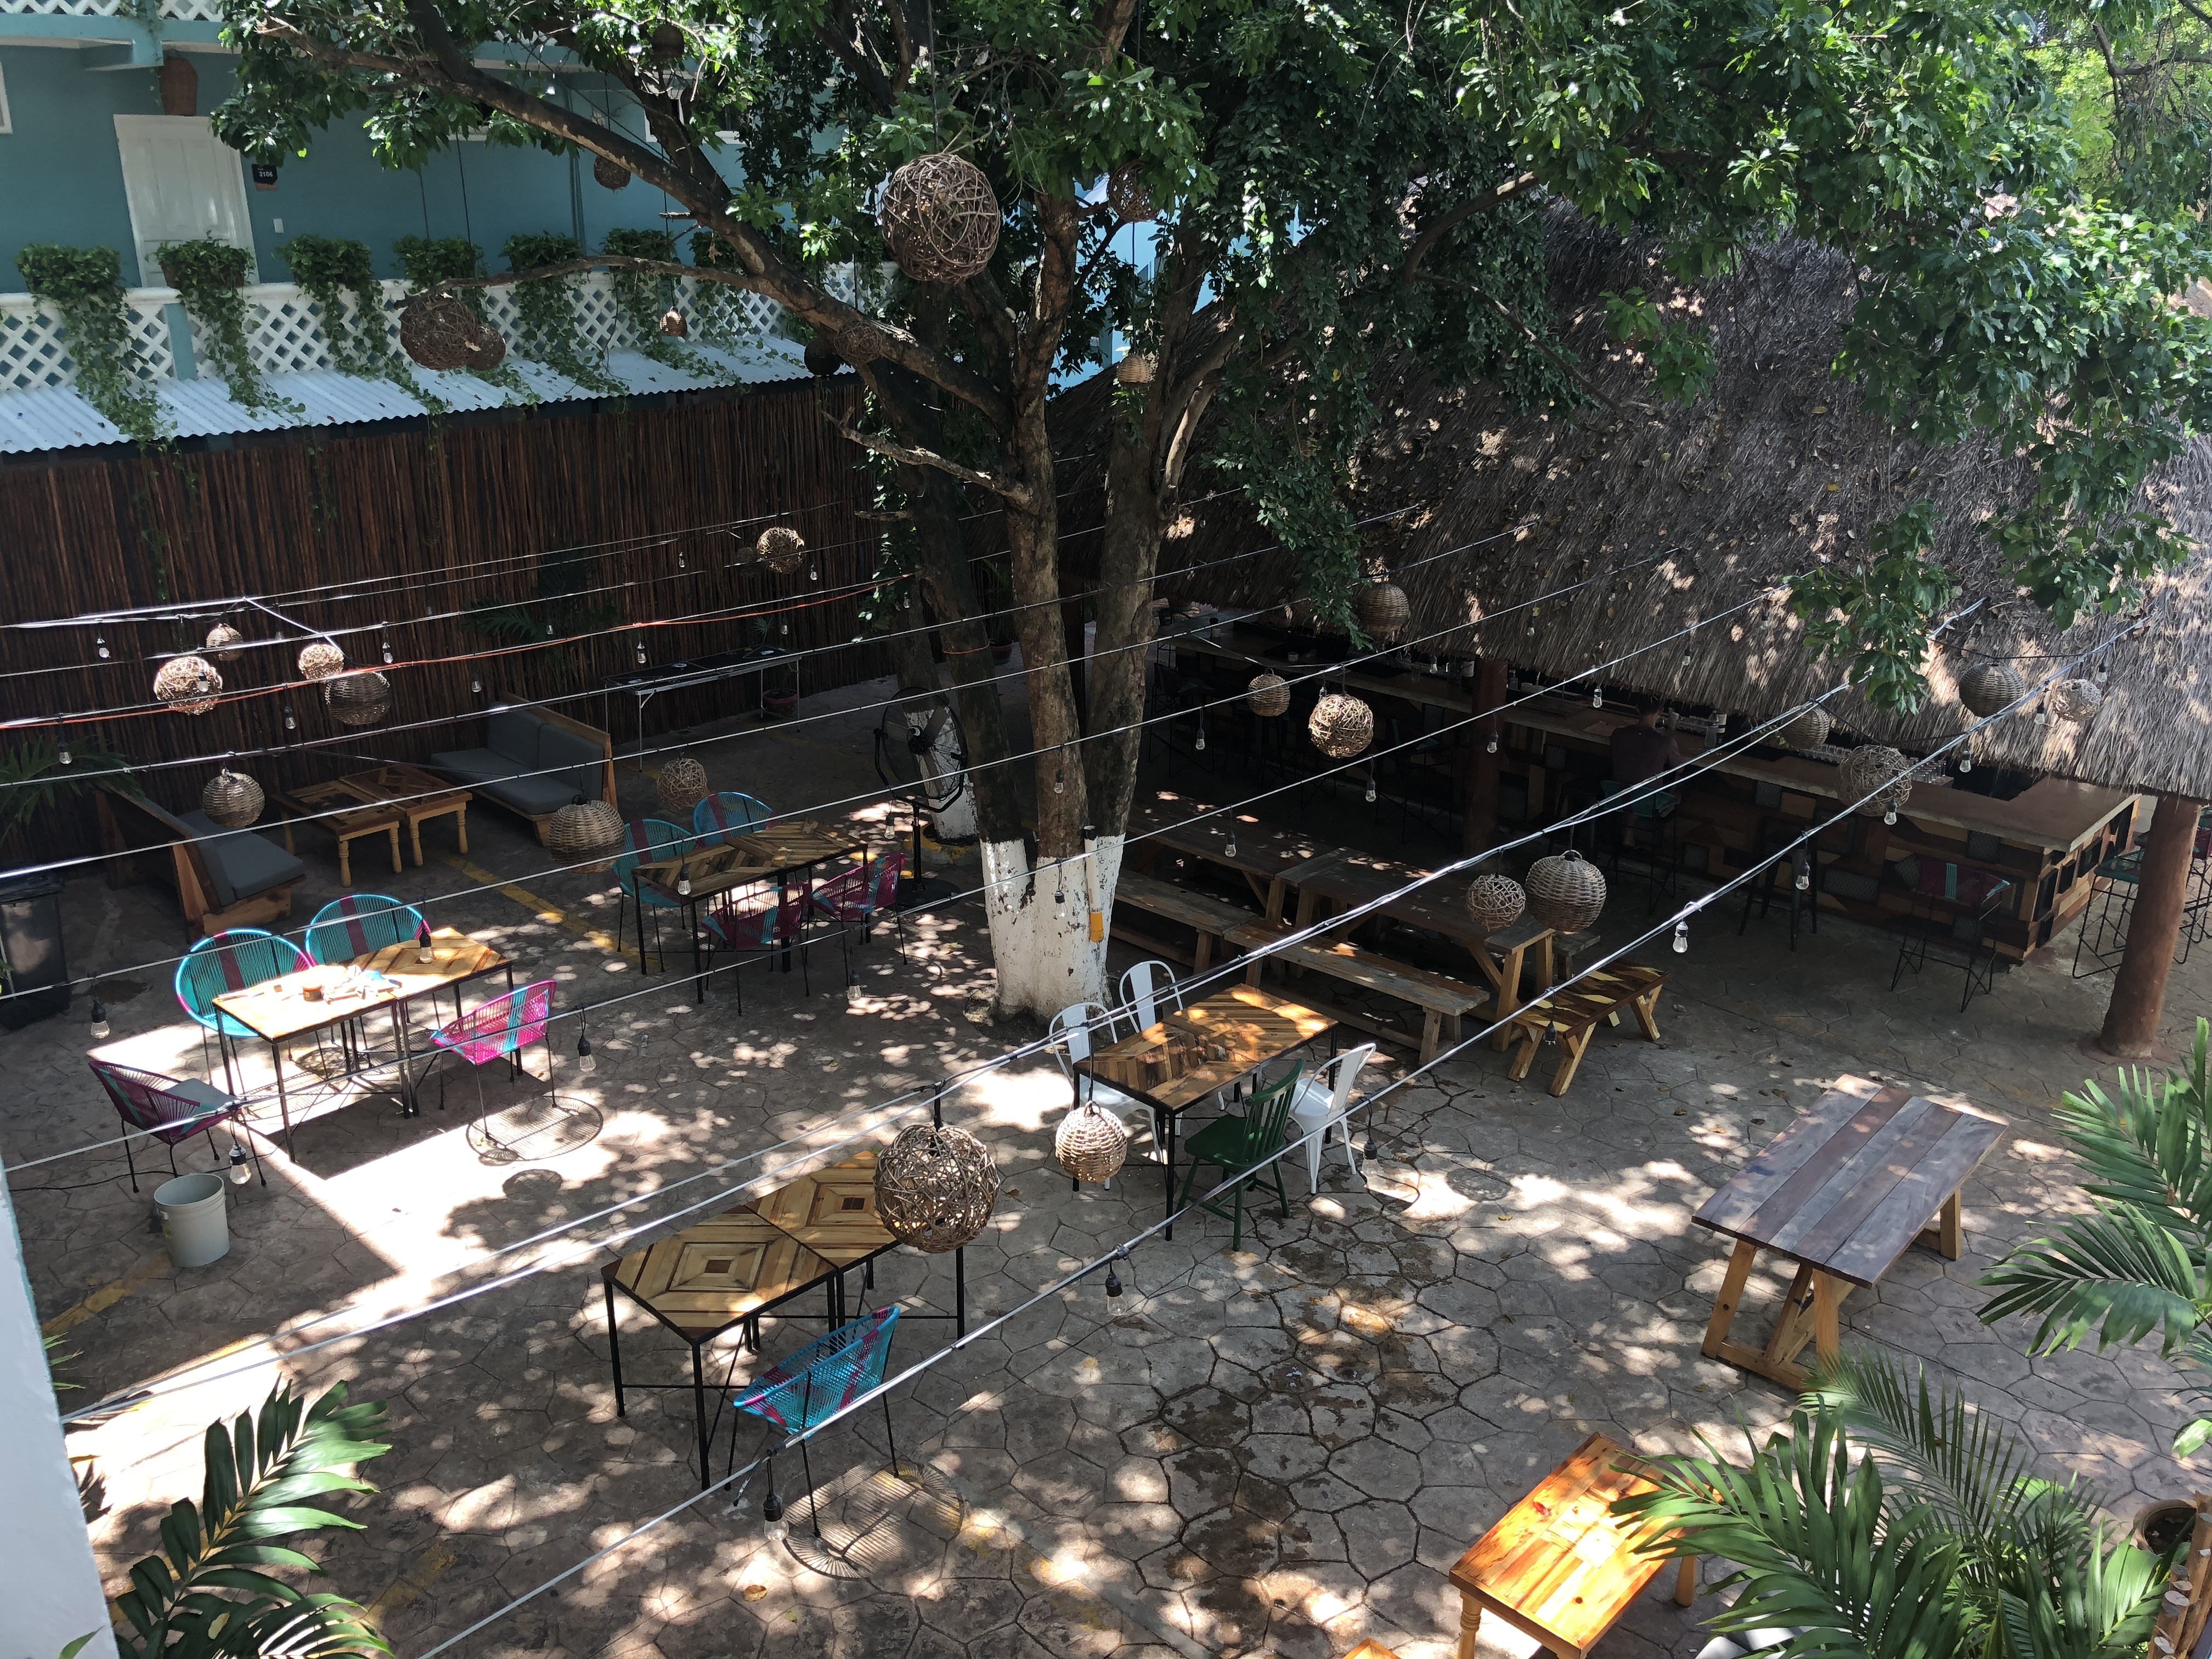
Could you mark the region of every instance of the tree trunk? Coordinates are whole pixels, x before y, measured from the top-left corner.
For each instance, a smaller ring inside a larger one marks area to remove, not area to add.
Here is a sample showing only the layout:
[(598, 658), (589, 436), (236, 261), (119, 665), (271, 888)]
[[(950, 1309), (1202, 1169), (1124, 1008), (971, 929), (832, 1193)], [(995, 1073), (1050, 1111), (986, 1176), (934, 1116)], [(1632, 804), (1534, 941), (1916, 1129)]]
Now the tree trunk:
[(2128, 1060), (2154, 1056), (2166, 988), (2181, 925), (2201, 803), (2170, 794), (2160, 798), (2143, 846), (2138, 886), (2129, 921), (2127, 940), (2099, 1042), (2106, 1052)]
[[(1464, 796), (1464, 852), (1473, 854), (1486, 850), (1496, 836), (1496, 795), (1500, 770), (1500, 756), (1487, 750), (1494, 734), (1502, 747), (1503, 733), (1497, 722), (1486, 723), (1479, 718), (1470, 726), (1468, 744), (1468, 759)], [(1501, 707), (1506, 701), (1506, 664), (1503, 659), (1483, 659), (1480, 660), (1474, 694), (1474, 712), (1478, 716)]]

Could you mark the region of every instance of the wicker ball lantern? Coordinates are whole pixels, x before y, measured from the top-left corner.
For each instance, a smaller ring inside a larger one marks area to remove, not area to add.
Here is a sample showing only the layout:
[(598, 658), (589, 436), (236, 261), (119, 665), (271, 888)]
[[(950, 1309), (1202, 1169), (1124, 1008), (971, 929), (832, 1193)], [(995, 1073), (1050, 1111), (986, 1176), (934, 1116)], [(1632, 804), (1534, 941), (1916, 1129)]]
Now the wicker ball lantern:
[(327, 679), (343, 672), (345, 667), (345, 659), (342, 649), (328, 640), (316, 640), (301, 649), (297, 659), (298, 671), (303, 680)]
[(1101, 1109), (1094, 1100), (1086, 1100), (1064, 1115), (1055, 1132), (1054, 1157), (1061, 1170), (1077, 1182), (1099, 1183), (1109, 1182), (1125, 1164), (1130, 1142), (1127, 1128), (1115, 1115)]
[(211, 821), (226, 829), (241, 829), (256, 821), (266, 803), (264, 790), (252, 776), (224, 769), (203, 788), (202, 810)]
[(235, 647), (245, 637), (240, 631), (227, 623), (219, 623), (210, 630), (204, 646), (204, 653), (211, 659), (217, 662), (229, 662), (236, 659), (240, 653)]
[(1246, 696), (1249, 705), (1258, 714), (1267, 717), (1278, 717), (1286, 713), (1292, 698), (1288, 684), (1283, 678), (1271, 672), (1261, 672), (1249, 682)]
[(1331, 693), (1321, 696), (1309, 721), (1310, 734), (1317, 749), (1332, 758), (1343, 759), (1356, 756), (1369, 748), (1374, 735), (1373, 709), (1359, 698), (1343, 694)]
[(1105, 201), (1118, 226), (1151, 222), (1158, 218), (1158, 209), (1143, 185), (1133, 163), (1115, 169), (1109, 177)]
[(804, 364), (810, 374), (821, 378), (834, 376), (844, 365), (844, 361), (834, 344), (827, 341), (818, 339), (805, 344), (802, 353)]
[(805, 563), (805, 543), (798, 532), (786, 526), (774, 526), (762, 532), (757, 542), (757, 552), (762, 562), (774, 573), (782, 575), (795, 574)]
[(1469, 915), (1486, 935), (1503, 930), (1519, 920), (1527, 907), (1527, 896), (1521, 884), (1501, 873), (1491, 872), (1477, 876), (1468, 890), (1466, 902)]
[(454, 296), (444, 294), (406, 306), (402, 313), (400, 334), (402, 346), (410, 358), (423, 367), (435, 370), (467, 369), (488, 371), (499, 366), (507, 349), (503, 337), (482, 321), (466, 303)]
[(1114, 365), (1117, 383), (1133, 386), (1149, 386), (1157, 378), (1158, 361), (1155, 352), (1132, 348)]
[(1406, 592), (1385, 575), (1358, 591), (1353, 606), (1362, 631), (1377, 642), (1393, 644), (1403, 637), (1410, 622), (1410, 605)]
[(1808, 750), (1824, 744), (1832, 728), (1832, 720), (1824, 710), (1816, 707), (1805, 709), (1780, 728), (1776, 736), (1780, 744), (1795, 750)]
[(992, 1215), (1000, 1188), (1000, 1176), (987, 1149), (970, 1133), (956, 1127), (916, 1124), (905, 1128), (878, 1157), (873, 1180), (878, 1218), (895, 1237), (927, 1255), (945, 1254), (963, 1246), (979, 1236)]
[[(611, 865), (612, 853), (622, 842), (625, 826), (618, 811), (603, 800), (579, 799), (555, 811), (544, 833), (544, 844), (556, 856), (568, 862), (580, 863), (585, 870), (602, 870)], [(593, 855), (607, 855), (599, 861), (592, 863)]]
[(2050, 688), (2045, 695), (2045, 707), (2056, 719), (2085, 724), (2094, 718), (2104, 699), (2104, 692), (2092, 679), (2075, 678), (2059, 682)]
[(592, 177), (599, 185), (610, 191), (618, 191), (628, 186), (633, 176), (629, 171), (606, 156), (595, 156), (592, 167)]
[(672, 307), (659, 319), (659, 331), (665, 337), (678, 339), (689, 338), (690, 330), (688, 320), (680, 309)]
[(1584, 931), (1597, 920), (1607, 898), (1604, 874), (1571, 848), (1562, 854), (1538, 860), (1529, 870), (1526, 887), (1528, 909), (1535, 919), (1559, 934), (1571, 934)]
[(971, 163), (950, 153), (921, 156), (898, 167), (889, 181), (877, 214), (885, 240), (904, 274), (918, 283), (957, 283), (985, 269), (996, 246), (1001, 226), (1001, 210), (986, 175)]
[(1987, 717), (1996, 714), (2024, 695), (2026, 685), (2021, 672), (2007, 662), (1979, 663), (1958, 677), (1960, 702), (1974, 714)]
[(1894, 748), (1869, 744), (1850, 750), (1840, 764), (1840, 787), (1844, 802), (1854, 803), (1866, 798), (1866, 804), (1857, 809), (1863, 815), (1893, 817), (1909, 798), (1911, 787), (1908, 774), (1913, 763)]
[(172, 658), (160, 668), (152, 684), (155, 699), (183, 713), (200, 715), (214, 707), (223, 684), (220, 673), (206, 659), (192, 654)]
[(368, 726), (384, 718), (391, 710), (393, 695), (388, 678), (374, 669), (334, 676), (325, 682), (325, 703), (334, 719), (349, 726)]
[(689, 756), (679, 756), (663, 764), (656, 782), (656, 793), (662, 805), (688, 821), (694, 808), (711, 792), (706, 769), (697, 759)]

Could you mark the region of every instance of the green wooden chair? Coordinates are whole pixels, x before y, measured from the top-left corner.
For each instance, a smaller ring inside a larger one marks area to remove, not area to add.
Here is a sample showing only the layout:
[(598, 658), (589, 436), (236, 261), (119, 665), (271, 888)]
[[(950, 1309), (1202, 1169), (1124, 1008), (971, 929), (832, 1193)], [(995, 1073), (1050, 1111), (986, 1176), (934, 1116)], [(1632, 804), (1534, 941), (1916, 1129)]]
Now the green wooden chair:
[(1283, 1077), (1249, 1097), (1243, 1115), (1224, 1115), (1203, 1126), (1183, 1146), (1192, 1164), (1182, 1189), (1181, 1203), (1188, 1206), (1202, 1166), (1212, 1165), (1237, 1178), (1231, 1192), (1234, 1210), (1221, 1208), (1218, 1201), (1203, 1201), (1199, 1207), (1232, 1221), (1231, 1252), (1240, 1249), (1245, 1190), (1259, 1182), (1271, 1182), (1285, 1218), (1290, 1215), (1281, 1175), (1281, 1160), (1267, 1161), (1285, 1145), (1286, 1128), (1303, 1065), (1295, 1062)]

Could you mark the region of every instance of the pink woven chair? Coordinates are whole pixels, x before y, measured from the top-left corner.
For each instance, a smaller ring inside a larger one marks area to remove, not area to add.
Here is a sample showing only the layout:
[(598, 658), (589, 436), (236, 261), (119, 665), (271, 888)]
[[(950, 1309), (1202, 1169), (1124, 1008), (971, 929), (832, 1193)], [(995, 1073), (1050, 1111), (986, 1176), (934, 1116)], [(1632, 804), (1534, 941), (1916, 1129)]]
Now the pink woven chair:
[[(805, 937), (805, 898), (797, 893), (779, 905), (772, 902), (763, 908), (742, 908), (732, 900), (708, 910), (701, 918), (702, 936), (708, 946), (705, 983), (712, 981), (714, 956), (723, 951), (771, 953), (783, 948), (787, 939), (799, 950), (806, 994), (811, 995), (810, 942)], [(738, 1012), (743, 1011), (742, 977), (738, 980)]]
[[(476, 1069), (500, 1058), (508, 1059), (512, 1076), (527, 1076), (520, 1051), (532, 1042), (545, 1042), (548, 1057), (548, 1092), (553, 1089), (554, 1068), (548, 1030), (555, 982), (549, 980), (534, 982), (483, 1004), (429, 1035), (436, 1048), (459, 1054)], [(441, 1075), (440, 1109), (445, 1109), (445, 1079)], [(482, 1072), (477, 1069), (480, 1108), (482, 1103)]]
[[(875, 919), (887, 914), (893, 920), (896, 942), (902, 962), (905, 958), (902, 914), (894, 907), (899, 882), (905, 867), (905, 853), (894, 848), (816, 886), (811, 895), (811, 908), (848, 927), (858, 924), (863, 942), (872, 936)], [(850, 952), (848, 945), (846, 959), (848, 983), (852, 981)], [(848, 935), (841, 931), (841, 945)]]
[[(167, 1147), (172, 1175), (176, 1176), (175, 1145), (194, 1134), (207, 1134), (210, 1153), (216, 1152), (212, 1133), (216, 1122), (241, 1123), (241, 1109), (235, 1097), (205, 1083), (178, 1079), (98, 1059), (87, 1061), (129, 1129), (149, 1132)], [(123, 1141), (133, 1192), (139, 1191), (130, 1138)], [(258, 1148), (248, 1137), (246, 1143), (264, 1187), (268, 1184), (258, 1163)], [(240, 1139), (234, 1130), (234, 1146)]]

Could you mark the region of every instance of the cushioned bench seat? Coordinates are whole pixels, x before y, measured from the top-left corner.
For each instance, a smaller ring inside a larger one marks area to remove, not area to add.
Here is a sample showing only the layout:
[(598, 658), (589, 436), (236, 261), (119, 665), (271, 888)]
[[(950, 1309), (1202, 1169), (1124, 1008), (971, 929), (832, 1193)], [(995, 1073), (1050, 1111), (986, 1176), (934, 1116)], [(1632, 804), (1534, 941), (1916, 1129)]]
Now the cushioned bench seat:
[(276, 843), (253, 831), (223, 829), (198, 810), (177, 815), (142, 797), (101, 790), (97, 808), (111, 886), (119, 886), (138, 877), (135, 854), (166, 863), (189, 930), (211, 935), (226, 928), (288, 921), (292, 886), (306, 876), (304, 863)]
[(485, 747), (431, 754), (428, 763), (432, 769), (535, 823), (542, 841), (547, 823), (559, 809), (579, 799), (614, 800), (610, 767), (611, 747), (604, 733), (540, 709), (502, 707), (487, 716)]

